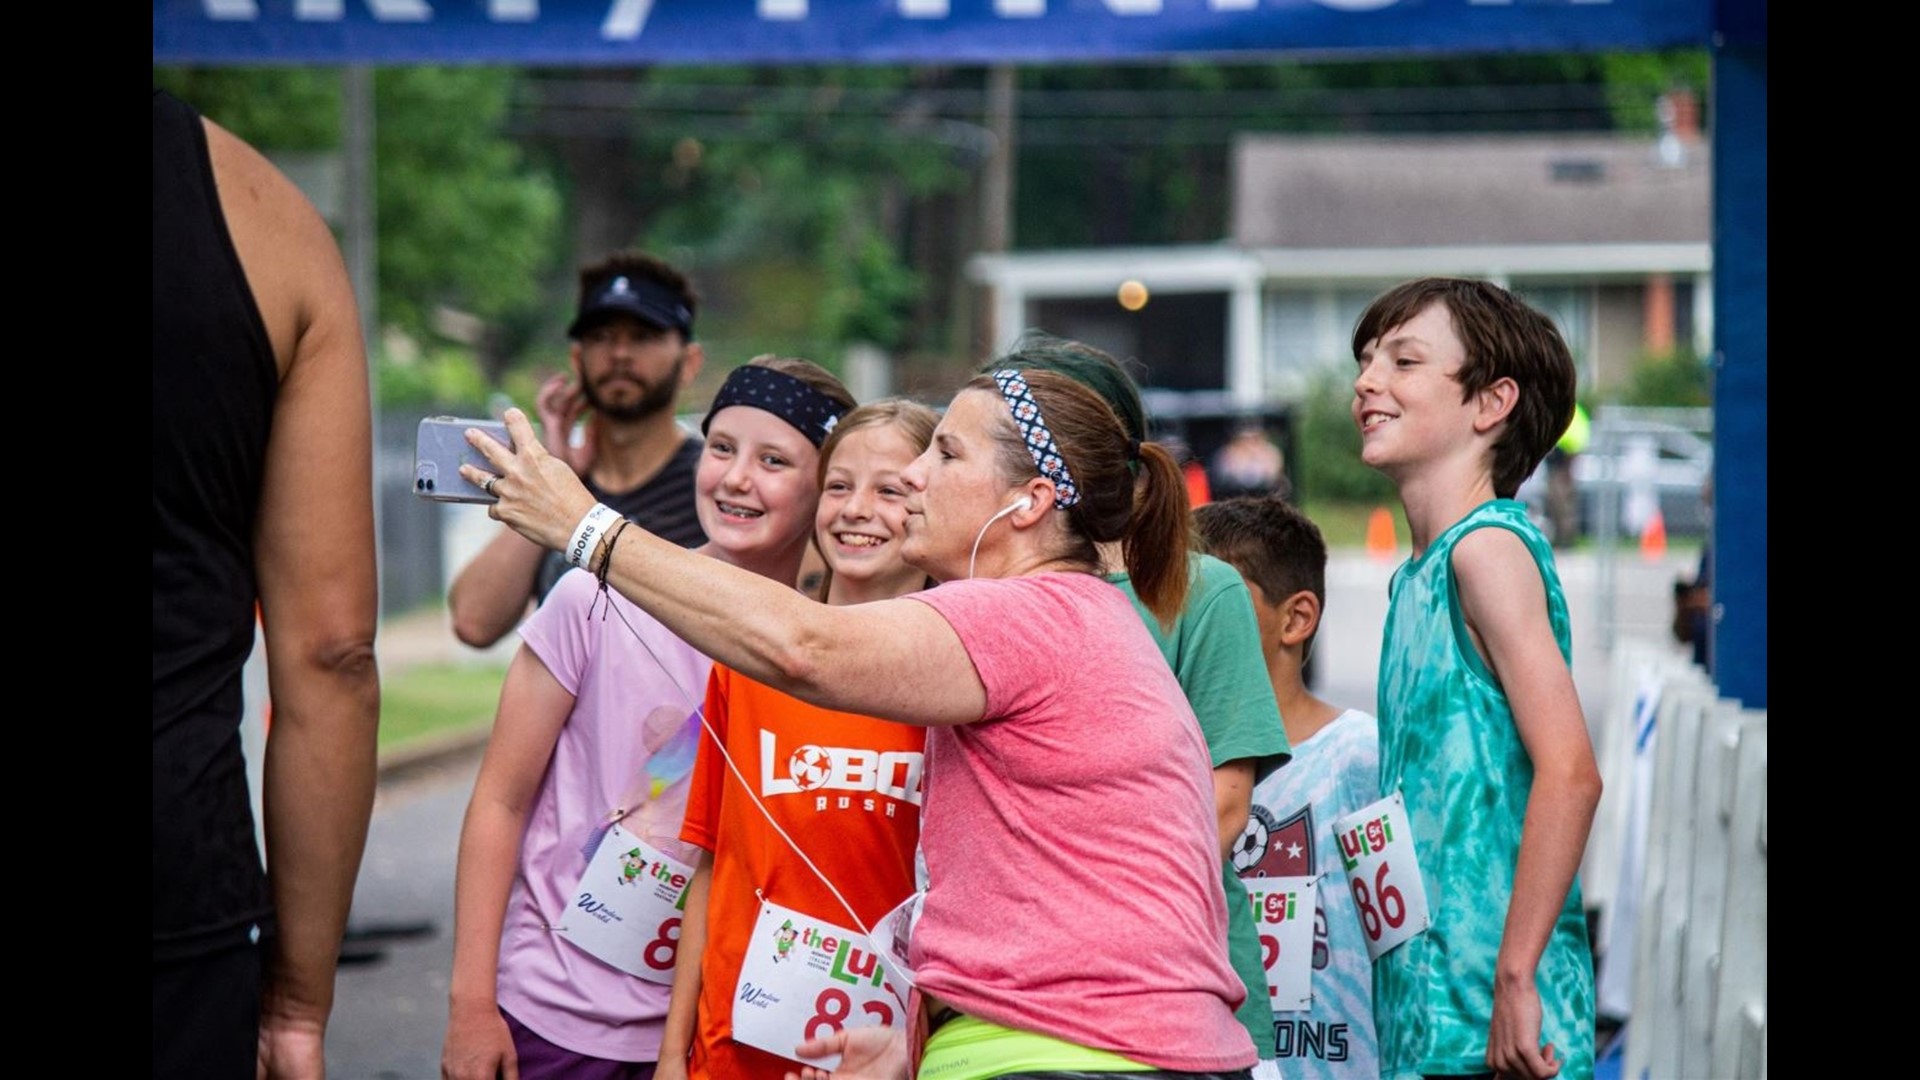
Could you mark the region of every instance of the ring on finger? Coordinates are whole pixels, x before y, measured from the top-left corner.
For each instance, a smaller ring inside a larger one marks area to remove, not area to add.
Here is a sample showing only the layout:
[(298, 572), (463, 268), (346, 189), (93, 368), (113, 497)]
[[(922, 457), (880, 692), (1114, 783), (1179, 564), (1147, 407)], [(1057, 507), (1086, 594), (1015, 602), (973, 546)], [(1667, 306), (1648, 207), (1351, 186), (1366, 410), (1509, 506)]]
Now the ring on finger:
[(490, 497), (494, 497), (494, 487), (501, 477), (497, 475), (491, 475), (481, 485), (483, 492)]

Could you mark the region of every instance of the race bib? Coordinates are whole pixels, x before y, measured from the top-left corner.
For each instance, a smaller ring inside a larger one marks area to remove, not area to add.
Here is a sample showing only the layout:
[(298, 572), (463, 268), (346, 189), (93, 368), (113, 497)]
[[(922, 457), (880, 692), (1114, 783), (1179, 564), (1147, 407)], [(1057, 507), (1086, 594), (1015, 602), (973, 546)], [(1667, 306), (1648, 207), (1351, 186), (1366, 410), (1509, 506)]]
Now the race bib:
[[(769, 902), (763, 902), (736, 987), (732, 1016), (733, 1039), (797, 1062), (793, 1049), (803, 1041), (855, 1026), (903, 1026), (904, 1005), (888, 980), (887, 967), (862, 935)], [(838, 1056), (805, 1063), (828, 1071), (838, 1066)]]
[(1426, 930), (1430, 924), (1429, 909), (1404, 802), (1399, 791), (1334, 822), (1333, 829), (1370, 959), (1376, 959)]
[(1317, 895), (1316, 879), (1308, 877), (1259, 877), (1243, 879), (1259, 936), (1272, 1010), (1278, 1012), (1310, 1009), (1315, 907)]
[(911, 939), (920, 917), (925, 895), (922, 891), (916, 890), (879, 921), (873, 929), (873, 939), (881, 954), (881, 961), (888, 969), (890, 978), (896, 981), (896, 990), (911, 991), (915, 980), (910, 960)]
[(672, 982), (687, 888), (695, 870), (646, 843), (616, 823), (606, 830), (572, 896), (572, 904), (560, 921), (563, 939), (607, 964), (647, 981), (664, 984)]

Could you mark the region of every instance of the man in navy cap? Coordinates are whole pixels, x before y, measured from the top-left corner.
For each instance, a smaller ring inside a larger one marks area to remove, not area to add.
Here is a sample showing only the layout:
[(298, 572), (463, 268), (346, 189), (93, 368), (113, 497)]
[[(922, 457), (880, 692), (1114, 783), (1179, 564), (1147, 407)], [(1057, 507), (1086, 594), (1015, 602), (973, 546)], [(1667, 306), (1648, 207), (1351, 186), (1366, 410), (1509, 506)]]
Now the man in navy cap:
[[(553, 377), (541, 389), (537, 403), (548, 450), (571, 464), (594, 496), (652, 532), (690, 547), (705, 542), (694, 505), (694, 477), (702, 443), (679, 428), (674, 415), (679, 394), (699, 373), (705, 357), (692, 332), (698, 297), (685, 276), (661, 260), (645, 254), (621, 251), (581, 270), (578, 313), (568, 329), (570, 373)], [(455, 577), (448, 594), (455, 636), (473, 647), (490, 647), (518, 624), (531, 603), (542, 599), (567, 568), (564, 561), (505, 528)], [(584, 417), (584, 438), (576, 447), (570, 437)]]

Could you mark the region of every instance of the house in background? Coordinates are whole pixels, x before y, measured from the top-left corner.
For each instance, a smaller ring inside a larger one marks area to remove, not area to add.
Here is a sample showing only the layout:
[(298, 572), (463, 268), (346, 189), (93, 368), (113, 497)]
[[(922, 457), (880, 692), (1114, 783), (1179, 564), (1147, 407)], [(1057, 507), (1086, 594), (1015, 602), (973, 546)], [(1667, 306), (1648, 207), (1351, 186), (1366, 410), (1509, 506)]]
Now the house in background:
[(973, 279), (992, 288), (1000, 339), (1031, 326), (1083, 340), (1142, 363), (1147, 387), (1201, 393), (1249, 411), (1300, 400), (1318, 378), (1351, 372), (1350, 334), (1367, 302), (1390, 285), (1427, 274), (1489, 278), (1520, 293), (1556, 318), (1576, 355), (1582, 387), (1618, 385), (1642, 355), (1689, 347), (1704, 356), (1711, 340), (1711, 172), (1708, 147), (1685, 122), (1659, 138), (1595, 135), (1360, 137), (1247, 135), (1234, 146), (1231, 238), (1217, 245), (1024, 252), (978, 256), (969, 264)]

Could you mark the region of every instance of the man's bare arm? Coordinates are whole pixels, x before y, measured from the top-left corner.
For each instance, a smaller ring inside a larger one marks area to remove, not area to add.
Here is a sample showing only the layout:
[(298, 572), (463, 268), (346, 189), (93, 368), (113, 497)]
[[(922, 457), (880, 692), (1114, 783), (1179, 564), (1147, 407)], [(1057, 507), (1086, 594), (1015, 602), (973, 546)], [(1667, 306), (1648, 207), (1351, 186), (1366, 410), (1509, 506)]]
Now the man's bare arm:
[(323, 1044), (338, 953), (369, 823), (374, 788), (379, 686), (373, 646), (378, 615), (372, 501), (372, 437), (368, 377), (355, 300), (337, 247), (324, 222), (288, 180), (246, 145), (209, 123), (207, 134), (224, 212), (281, 370), (255, 533), (256, 564), (272, 701), (263, 796), (268, 871), (279, 929), (269, 962), (261, 1024), (261, 1060), (265, 1076), (318, 1076), (324, 1069)]
[(457, 574), (449, 588), (448, 599), (454, 634), (460, 641), (474, 648), (490, 647), (515, 628), (530, 609), (543, 549), (505, 527)]

